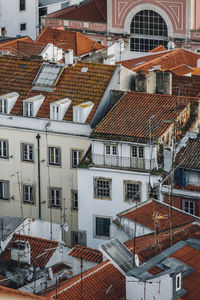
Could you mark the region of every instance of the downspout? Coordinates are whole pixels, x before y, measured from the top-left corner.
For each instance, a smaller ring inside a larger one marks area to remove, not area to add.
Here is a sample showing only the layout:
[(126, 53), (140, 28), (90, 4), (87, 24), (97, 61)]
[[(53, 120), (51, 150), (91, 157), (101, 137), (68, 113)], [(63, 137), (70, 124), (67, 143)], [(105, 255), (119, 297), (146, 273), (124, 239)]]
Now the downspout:
[(41, 221), (41, 184), (40, 180), (41, 182), (40, 177), (40, 136), (39, 133), (36, 137), (37, 139), (38, 155), (38, 192), (39, 208), (39, 218)]

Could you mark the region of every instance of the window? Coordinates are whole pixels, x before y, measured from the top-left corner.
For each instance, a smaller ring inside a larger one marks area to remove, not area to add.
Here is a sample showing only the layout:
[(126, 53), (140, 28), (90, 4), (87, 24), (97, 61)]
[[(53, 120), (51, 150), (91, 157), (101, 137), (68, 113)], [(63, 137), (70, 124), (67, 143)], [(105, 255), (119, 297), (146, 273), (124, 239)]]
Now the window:
[(111, 219), (107, 217), (106, 218), (104, 217), (95, 217), (95, 236), (98, 237), (110, 237), (110, 227)]
[(180, 272), (177, 276), (176, 274), (176, 291), (179, 291), (181, 288), (181, 274)]
[(8, 158), (8, 142), (3, 140), (1, 140), (0, 143), (0, 158)]
[(105, 148), (106, 155), (117, 155), (117, 146), (115, 145), (106, 145)]
[(183, 209), (184, 211), (193, 215), (195, 214), (195, 202), (187, 200), (183, 200)]
[(24, 102), (24, 116), (33, 117), (33, 103), (31, 102)]
[(24, 144), (23, 142), (22, 147), (22, 160), (25, 161), (29, 161), (33, 162), (34, 158), (33, 156), (33, 152), (34, 146), (31, 144)]
[(150, 184), (148, 187), (148, 191), (149, 199), (153, 198), (154, 199), (159, 200), (159, 186), (153, 186), (153, 188)]
[(26, 29), (26, 23), (21, 23), (20, 26), (20, 31), (25, 31)]
[(74, 210), (78, 210), (78, 194), (77, 190), (72, 190), (72, 205)]
[(22, 11), (26, 9), (26, 1), (24, 0), (20, 0), (20, 11)]
[(34, 190), (33, 186), (28, 185), (24, 185), (23, 188), (23, 199), (24, 203), (34, 203)]
[(131, 151), (131, 156), (135, 158), (144, 158), (144, 147), (142, 146), (132, 146)]
[(157, 46), (161, 44), (165, 47), (167, 47), (168, 39), (168, 30), (166, 24), (164, 20), (159, 14), (154, 11), (150, 10), (144, 10), (137, 13), (132, 20), (130, 29), (132, 37), (131, 38), (130, 43), (130, 47), (131, 51), (136, 51), (147, 52), (151, 50)]
[(3, 199), (8, 200), (8, 193), (9, 187), (8, 189), (9, 185), (9, 182), (7, 181), (0, 181), (0, 199)]
[(52, 108), (52, 119), (55, 120), (59, 120), (60, 119), (59, 106), (55, 105), (53, 105)]
[(140, 183), (130, 182), (132, 181), (126, 181), (125, 184), (125, 201), (140, 201)]
[(59, 188), (50, 188), (50, 206), (56, 207), (60, 207), (61, 205), (61, 189)]
[(7, 114), (7, 100), (5, 99), (1, 99), (0, 102), (0, 113), (5, 114)]
[(49, 164), (56, 165), (61, 165), (61, 149), (56, 147), (49, 147)]
[(111, 199), (111, 179), (99, 179), (95, 178), (94, 181), (94, 197), (99, 198), (104, 198)]
[(72, 231), (72, 246), (73, 246), (77, 244), (78, 244), (82, 246), (87, 246), (87, 232), (85, 231), (80, 231), (78, 232)]
[(83, 156), (83, 151), (79, 150), (72, 150), (72, 168), (76, 168), (80, 162)]

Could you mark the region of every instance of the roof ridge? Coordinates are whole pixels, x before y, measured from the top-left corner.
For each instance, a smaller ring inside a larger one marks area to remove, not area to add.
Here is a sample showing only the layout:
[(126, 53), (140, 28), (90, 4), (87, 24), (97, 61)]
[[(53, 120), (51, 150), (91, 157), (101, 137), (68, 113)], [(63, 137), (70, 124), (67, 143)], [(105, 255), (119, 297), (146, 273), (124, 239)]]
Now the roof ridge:
[(54, 241), (38, 237), (25, 235), (21, 234), (14, 233), (14, 236), (19, 236), (23, 238), (23, 237), (26, 238), (33, 240), (39, 240), (48, 242), (58, 244), (60, 243), (58, 241)]

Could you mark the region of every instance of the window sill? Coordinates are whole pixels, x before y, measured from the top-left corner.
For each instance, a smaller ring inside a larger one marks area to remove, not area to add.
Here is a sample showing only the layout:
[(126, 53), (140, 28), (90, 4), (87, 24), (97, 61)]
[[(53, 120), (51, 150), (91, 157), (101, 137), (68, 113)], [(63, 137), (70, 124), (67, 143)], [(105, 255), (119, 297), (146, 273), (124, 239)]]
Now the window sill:
[(112, 201), (112, 198), (98, 197), (95, 195), (93, 196), (94, 200), (105, 200)]

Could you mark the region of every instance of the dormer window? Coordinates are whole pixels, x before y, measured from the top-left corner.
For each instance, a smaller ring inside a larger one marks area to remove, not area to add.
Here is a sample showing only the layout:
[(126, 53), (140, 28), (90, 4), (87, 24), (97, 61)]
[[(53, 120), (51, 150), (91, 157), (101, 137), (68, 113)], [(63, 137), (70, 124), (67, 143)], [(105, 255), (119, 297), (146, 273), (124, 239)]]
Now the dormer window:
[(9, 114), (11, 110), (16, 102), (16, 101), (19, 96), (19, 94), (15, 92), (13, 92), (11, 93), (5, 94), (1, 96), (0, 97), (0, 113), (3, 114)]
[(89, 115), (94, 105), (91, 101), (87, 101), (89, 102), (86, 102), (73, 106), (73, 122), (80, 123), (84, 123), (86, 122)]
[(181, 273), (180, 273), (176, 275), (176, 291), (179, 291), (181, 288)]
[(39, 109), (45, 98), (43, 95), (39, 95), (23, 100), (23, 115), (27, 117), (35, 117)]
[(5, 99), (0, 99), (0, 113), (5, 114), (7, 114), (7, 100)]
[(33, 103), (29, 102), (25, 102), (24, 105), (24, 116), (33, 117)]
[(64, 117), (71, 102), (71, 100), (67, 98), (65, 98), (55, 102), (51, 103), (50, 106), (50, 118), (54, 120), (62, 120)]

